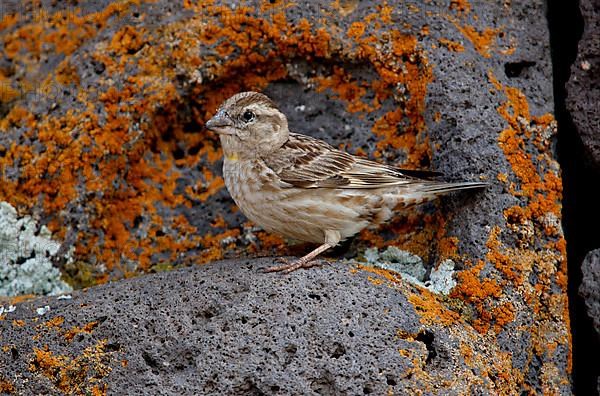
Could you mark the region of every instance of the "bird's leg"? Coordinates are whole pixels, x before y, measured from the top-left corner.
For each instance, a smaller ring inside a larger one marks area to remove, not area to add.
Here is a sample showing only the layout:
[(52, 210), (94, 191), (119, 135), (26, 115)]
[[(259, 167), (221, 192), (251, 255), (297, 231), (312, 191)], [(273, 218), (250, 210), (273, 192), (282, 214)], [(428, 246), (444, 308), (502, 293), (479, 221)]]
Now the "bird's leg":
[(279, 259), (287, 263), (282, 265), (270, 267), (265, 269), (264, 272), (277, 272), (288, 273), (300, 268), (307, 268), (312, 267), (315, 263), (314, 258), (328, 249), (334, 246), (329, 243), (325, 243), (323, 244), (306, 255), (298, 259), (288, 263), (285, 259)]

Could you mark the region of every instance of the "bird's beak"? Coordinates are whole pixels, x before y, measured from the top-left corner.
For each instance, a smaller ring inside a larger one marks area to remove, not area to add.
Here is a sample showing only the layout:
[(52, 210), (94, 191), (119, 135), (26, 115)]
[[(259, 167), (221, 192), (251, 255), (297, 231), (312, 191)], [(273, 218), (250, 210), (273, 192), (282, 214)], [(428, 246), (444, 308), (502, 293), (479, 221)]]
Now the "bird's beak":
[(214, 116), (209, 120), (205, 124), (206, 128), (219, 134), (225, 134), (229, 135), (234, 134), (233, 127), (234, 126), (231, 120), (228, 115), (224, 112), (220, 111)]

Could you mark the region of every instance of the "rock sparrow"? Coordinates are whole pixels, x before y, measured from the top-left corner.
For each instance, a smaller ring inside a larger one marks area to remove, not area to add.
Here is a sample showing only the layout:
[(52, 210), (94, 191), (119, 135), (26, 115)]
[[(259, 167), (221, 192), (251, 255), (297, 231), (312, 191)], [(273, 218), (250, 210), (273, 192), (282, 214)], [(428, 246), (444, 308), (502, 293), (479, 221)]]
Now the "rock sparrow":
[(321, 140), (289, 131), (287, 118), (266, 95), (255, 92), (243, 92), (230, 97), (220, 107), (217, 112), (206, 124), (207, 128), (219, 134), (225, 158), (223, 168), (225, 185), (241, 211), (252, 221), (267, 231), (302, 241), (318, 243), (319, 247), (297, 260), (273, 267), (265, 270), (290, 272), (301, 267), (311, 267), (314, 257), (365, 228), (386, 222), (397, 210), (425, 202), (452, 191), (485, 187), (487, 183), (475, 182), (448, 183), (426, 179), (438, 173), (400, 169), (358, 157), (337, 149)]

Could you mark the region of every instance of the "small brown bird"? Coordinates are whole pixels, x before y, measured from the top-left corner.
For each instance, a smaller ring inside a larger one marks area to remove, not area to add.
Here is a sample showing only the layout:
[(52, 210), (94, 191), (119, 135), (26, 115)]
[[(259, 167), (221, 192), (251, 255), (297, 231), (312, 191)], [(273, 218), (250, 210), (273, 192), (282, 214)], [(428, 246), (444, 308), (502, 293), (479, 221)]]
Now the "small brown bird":
[(219, 134), (225, 157), (223, 169), (225, 183), (236, 204), (249, 219), (267, 231), (301, 241), (319, 243), (319, 247), (292, 263), (280, 258), (285, 264), (269, 268), (268, 272), (277, 271), (290, 272), (301, 267), (311, 267), (316, 256), (367, 227), (379, 225), (389, 220), (396, 210), (425, 202), (452, 191), (486, 187), (487, 183), (475, 182), (447, 183), (420, 178), (440, 175), (433, 172), (400, 169), (355, 156), (337, 149), (321, 140), (289, 131), (286, 117), (266, 95), (255, 92), (242, 92), (231, 97), (222, 104), (215, 115), (206, 124), (207, 128)]

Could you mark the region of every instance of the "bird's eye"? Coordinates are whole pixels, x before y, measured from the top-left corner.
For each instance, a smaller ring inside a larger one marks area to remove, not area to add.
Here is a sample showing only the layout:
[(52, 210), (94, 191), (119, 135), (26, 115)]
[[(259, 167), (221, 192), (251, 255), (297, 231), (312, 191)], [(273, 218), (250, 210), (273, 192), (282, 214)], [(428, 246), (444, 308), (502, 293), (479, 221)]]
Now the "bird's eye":
[(246, 110), (243, 114), (242, 117), (245, 122), (247, 122), (247, 123), (251, 121), (255, 118), (255, 114), (251, 111), (250, 110)]

